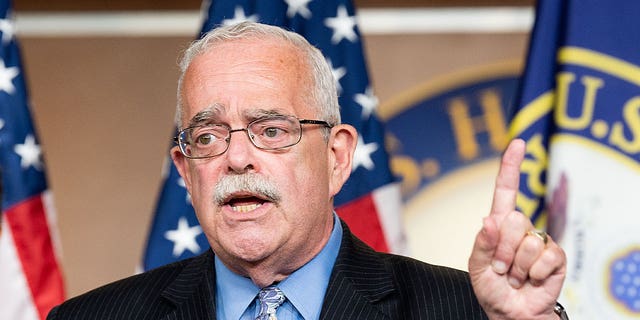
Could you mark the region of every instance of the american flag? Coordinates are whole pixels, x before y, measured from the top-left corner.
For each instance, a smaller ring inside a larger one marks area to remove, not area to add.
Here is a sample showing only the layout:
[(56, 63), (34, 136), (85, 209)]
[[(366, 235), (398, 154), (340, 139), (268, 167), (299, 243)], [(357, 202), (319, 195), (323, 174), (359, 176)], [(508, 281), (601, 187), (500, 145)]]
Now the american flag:
[(11, 1), (3, 0), (0, 3), (0, 32), (1, 36), (0, 67), (0, 172), (2, 176), (2, 216), (0, 234), (0, 319), (27, 320), (44, 319), (51, 308), (64, 300), (64, 292), (62, 276), (52, 239), (56, 229), (52, 201), (48, 192), (42, 153), (30, 115), (28, 98), (18, 45), (14, 35), (15, 28), (11, 16)]
[[(333, 71), (339, 92), (342, 121), (351, 124), (358, 130), (359, 138), (351, 176), (335, 200), (336, 210), (340, 217), (346, 221), (355, 234), (376, 249), (382, 251), (405, 252), (405, 240), (401, 222), (401, 202), (399, 188), (389, 168), (389, 159), (384, 146), (384, 130), (375, 113), (378, 102), (368, 78), (363, 52), (363, 44), (357, 25), (356, 10), (349, 0), (285, 0), (279, 1), (239, 0), (235, 1), (211, 1), (204, 6), (207, 14), (201, 34), (217, 26), (237, 23), (247, 20), (280, 26), (299, 33), (322, 51)], [(150, 233), (143, 263), (144, 270), (200, 253), (209, 246), (197, 221), (183, 183), (174, 167), (167, 161), (166, 179), (159, 200), (154, 221)]]

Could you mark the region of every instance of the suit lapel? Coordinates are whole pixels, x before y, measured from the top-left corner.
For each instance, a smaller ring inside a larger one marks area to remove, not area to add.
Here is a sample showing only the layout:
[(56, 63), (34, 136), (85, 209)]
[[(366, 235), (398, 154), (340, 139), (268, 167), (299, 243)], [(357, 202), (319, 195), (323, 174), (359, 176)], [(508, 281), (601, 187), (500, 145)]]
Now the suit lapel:
[(353, 236), (346, 225), (342, 222), (344, 232), (339, 253), (334, 266), (328, 287), (320, 317), (322, 319), (388, 319), (395, 305), (394, 300), (388, 298), (393, 296), (395, 290), (391, 275), (385, 268), (379, 254)]
[(174, 311), (168, 314), (164, 319), (168, 320), (193, 319), (204, 319), (215, 320), (216, 316), (215, 299), (215, 273), (213, 259), (213, 252), (209, 249), (207, 252), (195, 258), (188, 263), (174, 281), (174, 282), (165, 289), (162, 295), (167, 301), (175, 306)]

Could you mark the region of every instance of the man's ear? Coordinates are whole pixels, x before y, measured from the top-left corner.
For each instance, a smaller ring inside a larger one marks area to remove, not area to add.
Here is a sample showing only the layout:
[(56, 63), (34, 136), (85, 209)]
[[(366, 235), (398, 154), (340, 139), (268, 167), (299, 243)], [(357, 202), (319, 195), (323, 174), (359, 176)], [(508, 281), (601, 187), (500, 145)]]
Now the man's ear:
[(188, 165), (188, 160), (181, 152), (178, 146), (174, 146), (170, 151), (171, 159), (172, 157), (173, 162), (177, 169), (179, 174), (182, 178), (184, 180), (187, 191), (190, 192), (191, 188), (191, 183), (189, 171), (187, 167)]
[(330, 194), (333, 196), (338, 193), (350, 175), (352, 170), (352, 162), (357, 143), (357, 131), (352, 125), (342, 124), (333, 127), (331, 137), (329, 141), (329, 161), (330, 181)]

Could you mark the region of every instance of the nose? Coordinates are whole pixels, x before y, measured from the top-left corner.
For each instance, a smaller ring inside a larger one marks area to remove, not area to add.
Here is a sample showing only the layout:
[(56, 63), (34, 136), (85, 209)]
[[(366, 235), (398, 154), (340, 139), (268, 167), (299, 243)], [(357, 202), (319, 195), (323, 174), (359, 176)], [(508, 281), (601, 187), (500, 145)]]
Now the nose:
[[(234, 173), (245, 173), (250, 172), (256, 169), (254, 162), (255, 162), (254, 153), (256, 149), (248, 135), (249, 133), (245, 127), (241, 129), (234, 129), (229, 131), (229, 145), (225, 155), (227, 159), (228, 167), (228, 171)], [(243, 131), (246, 133), (244, 134), (240, 134), (233, 136), (233, 133)]]

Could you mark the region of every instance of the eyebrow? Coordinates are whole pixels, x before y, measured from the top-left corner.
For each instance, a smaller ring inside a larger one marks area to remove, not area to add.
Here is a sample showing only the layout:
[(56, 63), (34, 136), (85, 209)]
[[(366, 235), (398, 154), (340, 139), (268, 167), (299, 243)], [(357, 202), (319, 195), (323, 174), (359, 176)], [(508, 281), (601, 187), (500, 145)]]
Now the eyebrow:
[(290, 116), (290, 114), (284, 112), (284, 110), (278, 108), (274, 108), (270, 109), (257, 109), (246, 111), (244, 117), (250, 122), (258, 119), (271, 117)]
[[(214, 103), (194, 115), (190, 120), (187, 127), (216, 123), (220, 122), (220, 115), (224, 113), (224, 108), (222, 104)], [(291, 116), (291, 114), (280, 108), (259, 108), (255, 109), (246, 110), (243, 114), (245, 121), (250, 122), (263, 118), (286, 116)]]
[(218, 118), (221, 113), (222, 113), (223, 109), (222, 105), (216, 103), (207, 107), (201, 111), (195, 114), (190, 120), (188, 126), (190, 127), (198, 125), (202, 125), (202, 124), (215, 122), (214, 120)]

